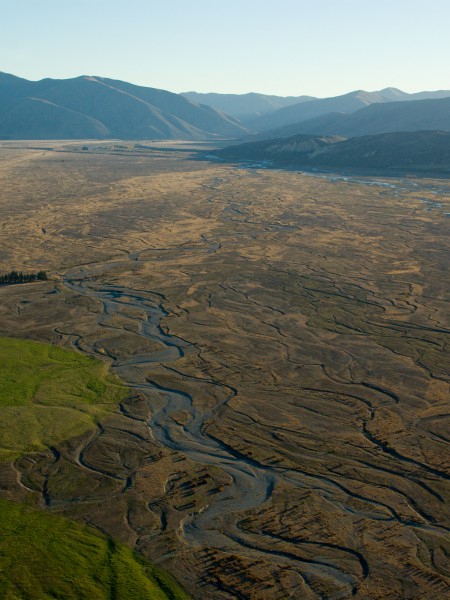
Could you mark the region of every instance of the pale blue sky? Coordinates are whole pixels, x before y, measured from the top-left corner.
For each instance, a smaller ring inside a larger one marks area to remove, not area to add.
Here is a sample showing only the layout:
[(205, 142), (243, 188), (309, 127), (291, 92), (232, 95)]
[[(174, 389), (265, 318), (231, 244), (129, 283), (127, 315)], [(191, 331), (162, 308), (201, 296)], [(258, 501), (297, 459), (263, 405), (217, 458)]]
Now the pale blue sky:
[(253, 91), (283, 95), (309, 94), (319, 96), (335, 95), (356, 89), (374, 90), (393, 85), (409, 92), (436, 89), (450, 89), (450, 0), (132, 0), (0, 0), (1, 29), (0, 40), (0, 70), (31, 79), (47, 77), (63, 78), (86, 74), (105, 76), (177, 92), (193, 90), (238, 93)]

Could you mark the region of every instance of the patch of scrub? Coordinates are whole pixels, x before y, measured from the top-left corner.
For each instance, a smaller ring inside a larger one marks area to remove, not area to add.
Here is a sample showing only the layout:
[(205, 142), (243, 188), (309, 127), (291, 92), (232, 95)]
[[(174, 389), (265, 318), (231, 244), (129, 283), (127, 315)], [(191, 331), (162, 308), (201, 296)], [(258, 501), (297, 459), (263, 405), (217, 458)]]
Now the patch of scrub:
[(9, 501), (0, 501), (0, 597), (5, 600), (46, 600), (52, 598), (63, 598), (67, 600), (108, 600), (112, 598), (132, 600), (186, 600), (190, 597), (165, 573), (145, 562), (130, 549), (99, 533), (94, 529), (58, 516), (47, 514)]
[(8, 460), (23, 454), (35, 451), (82, 433), (95, 425), (99, 418), (112, 410), (127, 394), (127, 390), (118, 378), (110, 373), (107, 364), (70, 350), (29, 340), (0, 338), (0, 460)]

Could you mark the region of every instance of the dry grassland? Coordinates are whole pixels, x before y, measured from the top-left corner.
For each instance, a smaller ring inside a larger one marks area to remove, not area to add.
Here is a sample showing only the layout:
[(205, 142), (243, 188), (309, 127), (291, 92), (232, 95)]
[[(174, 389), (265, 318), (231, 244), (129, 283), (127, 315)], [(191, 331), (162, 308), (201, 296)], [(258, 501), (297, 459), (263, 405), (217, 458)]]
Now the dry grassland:
[(1, 466), (1, 494), (96, 525), (171, 571), (196, 598), (441, 600), (450, 594), (448, 498), (449, 494), (449, 295), (448, 291), (450, 184), (446, 181), (412, 180), (336, 180), (291, 172), (240, 169), (233, 166), (194, 161), (182, 144), (171, 150), (163, 144), (151, 151), (90, 144), (88, 153), (62, 142), (51, 150), (31, 149), (17, 143), (0, 144), (1, 228), (0, 271), (46, 269), (53, 281), (0, 288), (0, 335), (49, 341), (103, 357), (132, 388), (116, 415), (102, 419), (95, 430), (59, 445), (57, 455), (49, 450)]

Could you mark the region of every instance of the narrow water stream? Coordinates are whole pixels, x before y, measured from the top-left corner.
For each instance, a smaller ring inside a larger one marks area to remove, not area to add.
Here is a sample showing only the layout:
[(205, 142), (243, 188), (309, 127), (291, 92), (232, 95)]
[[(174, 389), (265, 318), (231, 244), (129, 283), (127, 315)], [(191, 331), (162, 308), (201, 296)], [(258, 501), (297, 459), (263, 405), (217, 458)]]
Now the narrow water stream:
[[(266, 559), (291, 566), (296, 563), (306, 582), (314, 572), (336, 584), (335, 600), (348, 597), (356, 589), (357, 579), (344, 571), (327, 556), (327, 560), (300, 558), (296, 545), (243, 531), (238, 524), (244, 516), (241, 512), (260, 506), (269, 500), (278, 480), (284, 479), (297, 487), (307, 487), (310, 482), (304, 482), (299, 474), (281, 473), (269, 466), (261, 465), (206, 433), (204, 427), (205, 421), (214, 417), (214, 412), (237, 393), (225, 385), (223, 399), (214, 407), (208, 410), (199, 410), (190, 394), (180, 390), (163, 387), (150, 379), (154, 366), (174, 363), (187, 353), (197, 353), (195, 346), (182, 339), (164, 332), (160, 324), (167, 314), (163, 306), (161, 296), (152, 292), (137, 292), (127, 287), (98, 281), (108, 270), (119, 262), (78, 269), (65, 275), (64, 284), (72, 292), (100, 301), (103, 308), (97, 319), (100, 325), (117, 329), (116, 314), (136, 319), (136, 314), (141, 314), (138, 334), (156, 344), (157, 350), (127, 358), (113, 359), (112, 370), (132, 388), (138, 390), (147, 397), (152, 413), (149, 425), (153, 438), (167, 448), (180, 452), (193, 462), (217, 467), (227, 474), (230, 482), (221, 493), (215, 494), (211, 503), (203, 511), (190, 514), (182, 521), (180, 533), (192, 548), (208, 547), (255, 557), (255, 553)], [(86, 339), (77, 337), (76, 348), (94, 355), (102, 352)], [(189, 415), (189, 422), (183, 425), (174, 420), (170, 415), (184, 411)], [(365, 559), (350, 549), (342, 548), (342, 552), (356, 556), (362, 567), (362, 573), (366, 575)], [(225, 531), (216, 522), (227, 522)], [(325, 493), (330, 493), (326, 482), (322, 485)], [(292, 552), (285, 551), (291, 544)], [(317, 542), (318, 547), (328, 545)], [(205, 382), (208, 387), (213, 382)]]
[[(207, 538), (214, 536), (214, 546), (218, 541), (218, 534), (208, 527), (216, 516), (223, 516), (231, 512), (249, 509), (261, 504), (271, 495), (277, 476), (268, 469), (262, 468), (251, 461), (246, 462), (240, 454), (234, 453), (223, 444), (205, 433), (203, 425), (215, 410), (201, 411), (193, 404), (193, 399), (188, 393), (174, 389), (165, 388), (153, 382), (136, 381), (133, 377), (134, 367), (138, 367), (140, 372), (145, 371), (150, 379), (153, 366), (174, 363), (188, 352), (199, 352), (192, 344), (175, 336), (168, 335), (161, 329), (161, 321), (166, 315), (159, 296), (150, 292), (141, 295), (126, 287), (95, 282), (89, 273), (84, 279), (73, 273), (66, 276), (65, 286), (72, 291), (100, 301), (104, 307), (98, 321), (105, 327), (117, 327), (109, 323), (116, 313), (126, 314), (128, 308), (137, 309), (145, 315), (139, 326), (138, 334), (160, 346), (159, 350), (125, 359), (115, 359), (112, 364), (113, 371), (131, 387), (145, 394), (149, 401), (156, 395), (164, 400), (163, 406), (152, 406), (153, 412), (149, 425), (154, 438), (167, 448), (181, 452), (192, 461), (219, 467), (229, 475), (231, 482), (224, 492), (214, 496), (214, 503), (201, 514), (188, 519), (184, 524), (184, 534), (189, 543), (207, 545), (212, 541)], [(190, 415), (189, 423), (183, 426), (172, 419), (170, 415), (182, 411)], [(236, 393), (227, 389), (228, 393), (219, 405), (229, 400)], [(99, 350), (88, 345), (88, 352), (95, 355)], [(220, 545), (226, 545), (222, 539)]]

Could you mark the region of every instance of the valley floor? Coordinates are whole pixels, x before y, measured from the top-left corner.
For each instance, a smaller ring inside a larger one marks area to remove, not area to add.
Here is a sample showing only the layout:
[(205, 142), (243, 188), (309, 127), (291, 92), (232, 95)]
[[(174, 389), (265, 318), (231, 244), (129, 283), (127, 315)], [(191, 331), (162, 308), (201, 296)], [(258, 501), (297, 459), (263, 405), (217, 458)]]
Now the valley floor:
[(447, 181), (346, 179), (267, 170), (251, 170), (195, 161), (189, 145), (90, 143), (32, 143), (0, 142), (1, 272), (46, 270), (50, 281), (0, 287), (0, 335), (46, 341), (102, 358), (131, 388), (116, 413), (100, 416), (96, 427), (51, 449), (0, 464), (0, 495), (93, 525), (171, 572), (196, 599), (442, 599), (450, 596), (449, 489), (449, 299), (448, 290), (450, 187)]

